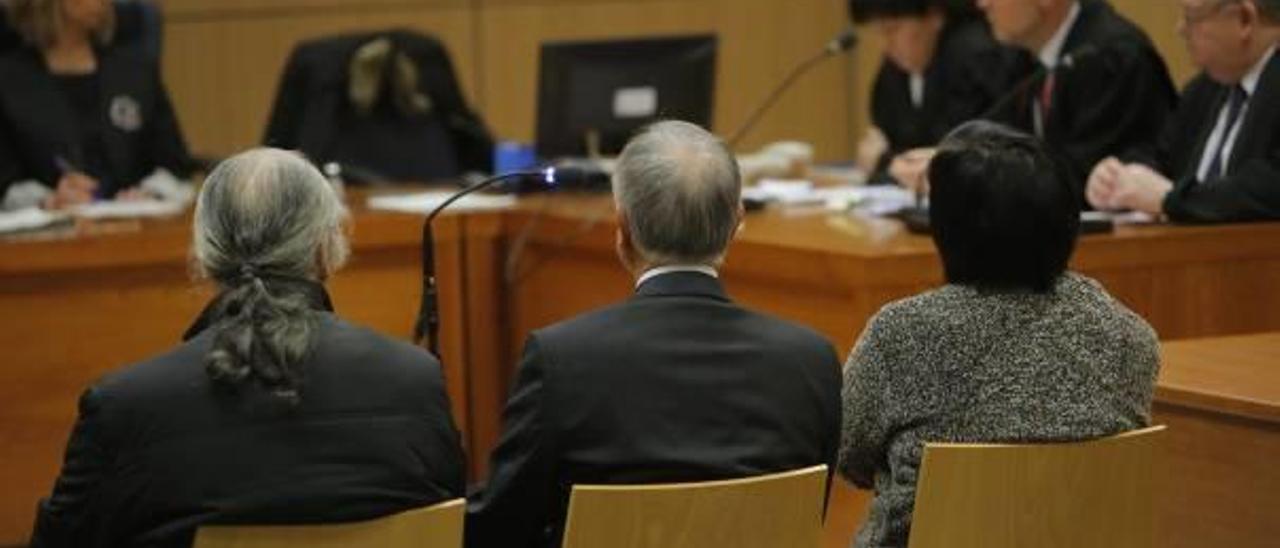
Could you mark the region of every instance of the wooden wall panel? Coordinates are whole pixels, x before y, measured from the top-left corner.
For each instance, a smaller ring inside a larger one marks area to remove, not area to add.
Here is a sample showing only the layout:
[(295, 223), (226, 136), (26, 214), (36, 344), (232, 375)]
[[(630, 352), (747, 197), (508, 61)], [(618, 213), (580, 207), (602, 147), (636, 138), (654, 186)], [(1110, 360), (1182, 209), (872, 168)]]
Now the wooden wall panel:
[[(333, 33), (404, 25), (438, 34), (450, 49), (466, 91), (500, 138), (529, 142), (534, 134), (538, 44), (545, 40), (582, 39), (697, 32), (718, 32), (722, 40), (714, 123), (717, 131), (729, 134), (796, 62), (817, 49), (847, 22), (845, 0), (161, 0), (167, 12), (165, 72), (182, 123), (194, 150), (208, 154), (221, 154), (258, 144), (286, 55), (298, 40)], [(864, 30), (860, 47), (851, 56), (830, 60), (798, 83), (740, 146), (745, 151), (782, 138), (814, 142), (820, 159), (848, 158), (868, 119), (869, 87), (880, 62), (881, 46), (877, 36)], [(1176, 29), (1181, 12), (1172, 0), (1112, 0), (1118, 9), (1146, 29), (1165, 56), (1177, 83), (1185, 82), (1195, 72)]]
[(166, 15), (164, 54), (164, 76), (191, 149), (199, 154), (222, 155), (260, 143), (284, 63), (296, 42), (318, 36), (403, 26), (436, 34), (452, 53), (465, 93), (474, 87), (473, 19), (466, 0), (422, 0), (405, 2), (333, 0), (284, 0), (279, 2), (259, 0), (171, 0), (165, 3)]
[[(548, 41), (715, 32), (720, 38), (713, 128), (724, 136), (732, 132), (794, 65), (820, 49), (844, 24), (843, 3), (835, 0), (782, 1), (778, 0), (647, 0), (633, 1), (480, 0), (482, 106), (498, 137), (532, 143), (535, 131), (538, 58), (539, 44)], [(749, 151), (764, 143), (782, 139), (796, 139), (814, 143), (821, 158), (847, 158), (849, 147), (847, 125), (849, 108), (847, 64), (834, 59), (817, 68), (789, 91), (739, 148)]]

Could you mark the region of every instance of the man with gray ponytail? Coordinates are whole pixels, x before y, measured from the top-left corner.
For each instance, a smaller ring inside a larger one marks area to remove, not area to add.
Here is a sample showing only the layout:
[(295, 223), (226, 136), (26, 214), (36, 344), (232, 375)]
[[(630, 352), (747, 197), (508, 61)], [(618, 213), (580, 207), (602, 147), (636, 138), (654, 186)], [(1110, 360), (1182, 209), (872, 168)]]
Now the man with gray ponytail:
[(578, 483), (606, 484), (698, 481), (751, 476), (822, 464), (834, 465), (840, 430), (840, 364), (831, 344), (809, 329), (744, 309), (729, 300), (716, 271), (741, 223), (740, 178), (736, 161), (721, 141), (697, 126), (682, 122), (660, 122), (639, 133), (622, 151), (613, 182), (621, 263), (635, 277), (635, 296), (626, 302), (535, 331), (528, 338), (504, 417), (504, 431), (492, 459), (489, 485), (470, 502), (466, 527), (466, 545), (477, 548), (559, 547), (570, 487)]
[(39, 504), (32, 546), (190, 546), (195, 528), (204, 523), (297, 523), (363, 520), (463, 495), (464, 459), (438, 362), (423, 350), (342, 321), (334, 313), (323, 283), (346, 259), (345, 208), (322, 175), (302, 157), (280, 150), (260, 149), (239, 154), (216, 167), (203, 186), (195, 212), (193, 252), (198, 271), (216, 285), (219, 293), (185, 334), (185, 343), (162, 355), (108, 375), (84, 393), (62, 471), (49, 498)]

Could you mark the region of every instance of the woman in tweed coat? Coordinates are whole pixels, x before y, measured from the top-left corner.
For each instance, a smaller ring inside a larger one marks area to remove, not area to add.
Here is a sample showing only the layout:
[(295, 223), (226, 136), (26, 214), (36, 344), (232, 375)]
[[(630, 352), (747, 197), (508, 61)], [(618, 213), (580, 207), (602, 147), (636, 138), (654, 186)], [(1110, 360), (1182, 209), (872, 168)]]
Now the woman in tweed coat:
[(1157, 337), (1147, 323), (1107, 294), (1096, 281), (1065, 270), (1079, 231), (1079, 195), (1036, 139), (988, 122), (972, 122), (957, 129), (944, 141), (929, 170), (932, 225), (948, 283), (942, 288), (889, 304), (870, 320), (848, 361), (844, 375), (844, 426), (839, 468), (842, 475), (857, 486), (876, 490), (870, 513), (854, 544), (859, 547), (896, 547), (907, 546), (918, 471), (925, 442), (1029, 442), (1091, 439), (1147, 426), (1158, 359)]

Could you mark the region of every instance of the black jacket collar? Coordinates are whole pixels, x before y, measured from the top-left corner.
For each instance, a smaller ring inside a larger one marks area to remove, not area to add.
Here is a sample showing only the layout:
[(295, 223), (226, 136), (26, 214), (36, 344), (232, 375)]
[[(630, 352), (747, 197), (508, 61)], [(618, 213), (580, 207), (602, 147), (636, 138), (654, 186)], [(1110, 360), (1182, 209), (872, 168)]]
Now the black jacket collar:
[[(309, 280), (295, 278), (265, 275), (261, 276), (271, 294), (278, 294), (284, 292), (297, 293), (303, 295), (307, 300), (312, 309), (319, 311), (330, 312), (334, 310), (330, 297), (322, 284)], [(194, 338), (210, 327), (217, 324), (223, 317), (227, 302), (227, 292), (223, 291), (206, 306), (194, 322), (186, 331), (183, 336), (184, 341)]]
[(730, 301), (719, 279), (699, 272), (685, 271), (678, 271), (662, 274), (648, 279), (635, 290), (636, 297), (691, 296), (702, 296), (724, 301)]

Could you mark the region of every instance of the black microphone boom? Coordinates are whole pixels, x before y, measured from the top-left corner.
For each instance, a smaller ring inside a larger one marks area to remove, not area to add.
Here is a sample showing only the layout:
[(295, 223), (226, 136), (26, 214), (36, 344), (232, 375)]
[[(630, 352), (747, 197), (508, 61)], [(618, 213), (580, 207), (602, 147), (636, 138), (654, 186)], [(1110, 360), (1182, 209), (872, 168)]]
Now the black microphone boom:
[(858, 41), (857, 33), (851, 28), (847, 28), (831, 40), (816, 54), (797, 65), (770, 94), (751, 114), (738, 130), (732, 134), (727, 143), (730, 149), (734, 148), (741, 140), (758, 122), (763, 115), (773, 106), (786, 90), (794, 84), (799, 78), (821, 62), (831, 56), (843, 53), (855, 47)]
[(525, 179), (550, 188), (583, 184), (592, 174), (580, 168), (566, 168), (548, 167), (540, 170), (513, 172), (489, 178), (456, 192), (430, 211), (423, 224), (421, 249), (422, 259), (422, 290), (419, 311), (413, 334), (414, 342), (421, 345), (425, 339), (429, 351), (439, 359), (439, 348), (438, 339), (439, 325), (438, 294), (434, 260), (434, 241), (432, 229), (432, 222), (443, 210), (465, 196), (504, 181)]

